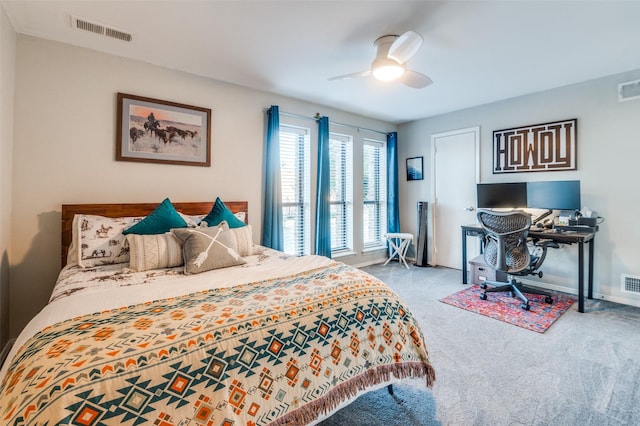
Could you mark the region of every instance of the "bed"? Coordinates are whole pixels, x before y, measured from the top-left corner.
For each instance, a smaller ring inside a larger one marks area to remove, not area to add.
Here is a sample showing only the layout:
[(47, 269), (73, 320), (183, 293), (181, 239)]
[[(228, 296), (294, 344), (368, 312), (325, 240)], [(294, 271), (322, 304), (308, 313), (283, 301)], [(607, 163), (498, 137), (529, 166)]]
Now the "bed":
[[(158, 425), (298, 425), (318, 423), (365, 393), (409, 378), (418, 379), (429, 388), (435, 379), (422, 332), (411, 312), (388, 286), (365, 272), (321, 256), (295, 257), (241, 240), (251, 233), (246, 202), (219, 202), (242, 223), (230, 230), (226, 220), (203, 231), (197, 224), (217, 207), (217, 202), (171, 203), (188, 225), (186, 230), (157, 236), (158, 245), (169, 244), (161, 239), (180, 236), (182, 265), (147, 270), (138, 265), (157, 262), (148, 246), (151, 236), (135, 251), (137, 236), (124, 238), (132, 243), (126, 262), (102, 261), (101, 256), (118, 252), (116, 243), (95, 250), (84, 238), (85, 223), (81, 219), (97, 216), (104, 221), (135, 217), (134, 225), (156, 213), (159, 204), (79, 204), (62, 206), (62, 269), (48, 305), (23, 329), (0, 372), (0, 424)], [(225, 253), (203, 260), (189, 251), (191, 237), (205, 232), (228, 238)], [(187, 265), (217, 261), (226, 256), (238, 264), (189, 273)], [(110, 228), (103, 223), (98, 233)]]

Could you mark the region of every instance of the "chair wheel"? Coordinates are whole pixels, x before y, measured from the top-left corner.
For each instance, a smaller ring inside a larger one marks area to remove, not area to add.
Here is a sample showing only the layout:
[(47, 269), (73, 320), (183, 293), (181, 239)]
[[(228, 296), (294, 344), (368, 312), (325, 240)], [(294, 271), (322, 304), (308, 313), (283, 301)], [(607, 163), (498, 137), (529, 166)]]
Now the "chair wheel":
[(487, 296), (485, 292), (484, 292), (480, 294), (480, 299), (483, 300), (487, 300)]
[(546, 296), (545, 299), (545, 303), (550, 304), (554, 303), (553, 302), (553, 300), (551, 296)]
[(537, 274), (539, 278), (542, 278), (543, 276), (543, 272), (541, 271), (540, 270)]
[(510, 294), (510, 295), (512, 298), (516, 297), (516, 296), (515, 292), (511, 291)]
[(482, 283), (481, 285), (480, 283), (480, 287), (481, 289), (485, 289), (487, 288), (487, 284), (486, 283)]
[(522, 303), (520, 307), (524, 310), (529, 311), (530, 309), (530, 305), (527, 303)]

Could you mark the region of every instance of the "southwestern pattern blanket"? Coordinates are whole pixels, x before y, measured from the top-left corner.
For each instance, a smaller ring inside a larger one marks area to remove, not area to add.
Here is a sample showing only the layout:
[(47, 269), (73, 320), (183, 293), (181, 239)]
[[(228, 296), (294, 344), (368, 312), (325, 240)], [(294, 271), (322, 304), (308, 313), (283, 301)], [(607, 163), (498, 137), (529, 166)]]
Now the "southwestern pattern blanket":
[(429, 387), (435, 378), (420, 328), (409, 310), (390, 288), (376, 278), (344, 264), (333, 262), (326, 266), (289, 276), (227, 288), (204, 291), (81, 316), (47, 327), (32, 337), (13, 358), (0, 387), (0, 417), (2, 424), (159, 425), (300, 425), (310, 423), (334, 410), (363, 390), (406, 377), (422, 378)]

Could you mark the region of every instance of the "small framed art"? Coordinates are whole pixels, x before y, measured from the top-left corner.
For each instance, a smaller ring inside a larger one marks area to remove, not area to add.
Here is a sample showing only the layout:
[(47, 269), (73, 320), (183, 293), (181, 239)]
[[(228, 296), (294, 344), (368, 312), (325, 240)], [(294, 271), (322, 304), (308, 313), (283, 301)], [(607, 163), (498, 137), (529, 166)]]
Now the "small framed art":
[(406, 158), (406, 171), (407, 181), (423, 180), (423, 157), (422, 156), (418, 157)]
[(211, 109), (204, 108), (121, 93), (117, 95), (117, 116), (116, 161), (147, 162), (210, 167), (211, 163)]

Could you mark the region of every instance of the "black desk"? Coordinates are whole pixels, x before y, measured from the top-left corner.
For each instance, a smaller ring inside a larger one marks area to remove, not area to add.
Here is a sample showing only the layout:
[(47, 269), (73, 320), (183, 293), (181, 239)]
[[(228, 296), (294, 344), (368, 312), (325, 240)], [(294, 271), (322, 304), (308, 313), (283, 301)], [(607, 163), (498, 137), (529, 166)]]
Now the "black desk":
[[(528, 236), (534, 239), (548, 239), (561, 244), (578, 244), (578, 311), (584, 313), (584, 244), (587, 243), (589, 247), (588, 258), (588, 291), (587, 295), (588, 299), (593, 299), (593, 275), (594, 253), (594, 241), (595, 233), (587, 232), (553, 232), (541, 230), (529, 230)], [(467, 236), (483, 236), (484, 232), (479, 224), (462, 225), (462, 280), (463, 284), (467, 284)]]

